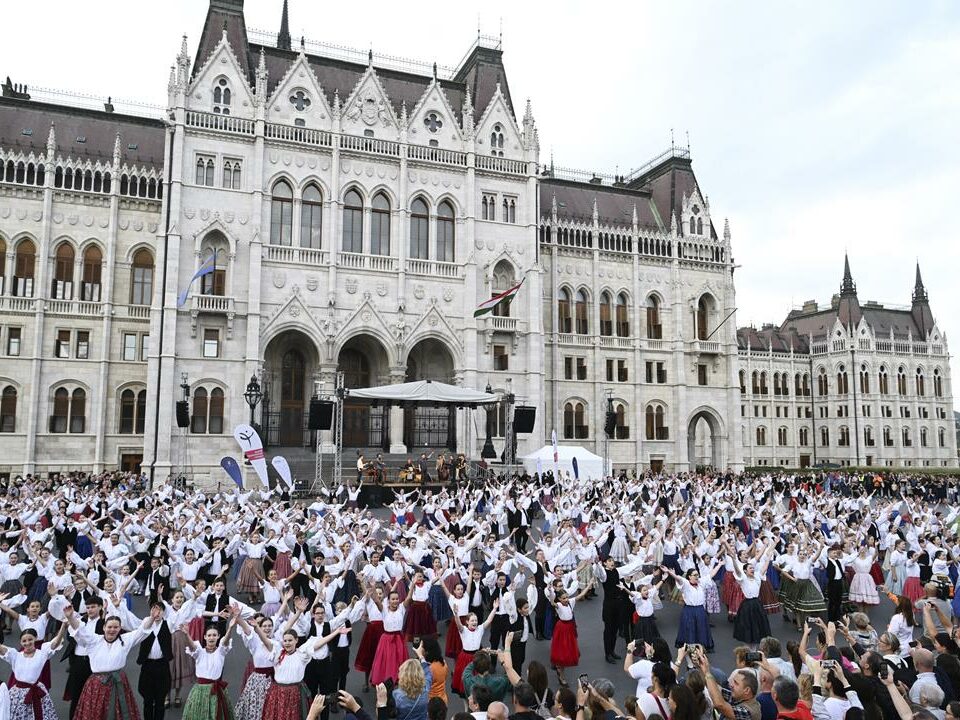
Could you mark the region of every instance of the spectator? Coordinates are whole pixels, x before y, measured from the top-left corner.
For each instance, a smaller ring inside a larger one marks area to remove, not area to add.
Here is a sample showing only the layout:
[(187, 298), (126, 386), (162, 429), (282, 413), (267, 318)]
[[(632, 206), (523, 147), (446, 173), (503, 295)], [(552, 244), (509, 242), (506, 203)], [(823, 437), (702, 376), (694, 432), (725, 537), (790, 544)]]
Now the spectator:
[(483, 684), (477, 684), (472, 687), (468, 697), (468, 707), (475, 720), (487, 720), (489, 707), (493, 699), (489, 687)]
[(669, 698), (668, 702), (671, 720), (700, 720), (701, 714), (693, 693), (688, 686), (674, 684), (669, 691)]
[(702, 673), (699, 669), (695, 668), (687, 672), (685, 678), (685, 685), (690, 689), (694, 696), (698, 711), (700, 720), (713, 720), (714, 716), (713, 707), (706, 689), (706, 682)]
[(508, 720), (509, 711), (506, 705), (500, 701), (494, 701), (489, 704), (487, 716), (488, 720)]
[(645, 717), (655, 714), (659, 714), (665, 718), (669, 718), (668, 705), (669, 690), (676, 684), (676, 672), (666, 663), (658, 662), (652, 666), (651, 681), (651, 688), (648, 693), (645, 689), (637, 694), (637, 701), (638, 707)]
[(854, 707), (862, 709), (862, 705), (857, 694), (850, 685), (838, 661), (829, 661), (835, 663), (828, 667), (824, 667), (824, 662), (814, 660), (808, 657), (806, 662), (813, 665), (814, 684), (813, 689), (813, 716), (819, 720), (843, 720), (848, 709)]
[(758, 683), (756, 674), (750, 670), (738, 670), (731, 674), (730, 688), (721, 688), (711, 673), (708, 660), (704, 653), (698, 653), (695, 659), (706, 679), (706, 685), (712, 702), (719, 715), (730, 720), (760, 720), (761, 714), (760, 706), (756, 698), (758, 690)]
[(475, 684), (483, 684), (490, 690), (492, 700), (499, 701), (503, 700), (511, 686), (507, 676), (501, 672), (494, 672), (494, 661), (495, 655), (490, 651), (482, 650), (477, 652), (473, 661), (467, 665), (463, 673), (463, 681), (465, 692), (469, 694)]
[(909, 643), (913, 640), (915, 623), (913, 607), (909, 598), (902, 595), (896, 597), (896, 610), (888, 624), (887, 632), (899, 639), (899, 649), (901, 657), (906, 658), (909, 653)]
[[(576, 694), (569, 687), (560, 687), (556, 693), (555, 698), (555, 713), (554, 717), (564, 720), (575, 720), (577, 713), (578, 706)], [(960, 720), (959, 716), (956, 720)]]
[[(548, 685), (548, 677), (546, 669), (543, 664), (537, 661), (532, 661), (527, 665), (526, 680), (532, 687), (536, 696), (537, 702), (531, 709), (536, 712), (543, 708), (549, 711), (554, 705), (553, 694)], [(511, 685), (515, 688), (524, 680), (514, 669), (511, 654), (505, 650), (498, 653), (505, 673)]]
[(772, 688), (775, 677), (779, 676), (779, 672), (771, 672), (777, 669), (765, 662), (765, 667), (761, 667), (759, 673), (759, 691), (757, 697), (758, 702), (761, 708), (761, 720), (776, 720), (778, 713), (777, 707), (772, 695)]
[(436, 638), (424, 638), (422, 642), (423, 652), (423, 658), (429, 665), (432, 676), (432, 682), (429, 689), (429, 699), (441, 699), (445, 706), (448, 701), (446, 690), (446, 684), (448, 673), (448, 669), (440, 647)]
[(936, 634), (933, 639), (933, 645), (936, 656), (935, 672), (941, 672), (948, 678), (951, 685), (953, 698), (957, 697), (960, 692), (960, 656), (960, 649), (950, 635), (944, 632)]
[[(918, 699), (917, 704), (938, 718), (938, 720), (944, 720), (945, 714), (941, 708), (944, 704), (944, 691), (940, 686), (934, 683), (924, 682), (919, 685), (916, 694)], [(911, 688), (911, 697), (913, 694), (913, 688)]]
[(960, 720), (960, 701), (953, 701), (946, 704), (945, 715), (945, 720)]
[(762, 639), (759, 645), (759, 650), (764, 654), (766, 661), (776, 668), (780, 675), (795, 680), (796, 674), (792, 662), (786, 661), (781, 658), (781, 644), (778, 638), (769, 636)]
[(513, 687), (513, 700), (514, 712), (509, 716), (510, 720), (539, 720), (539, 717), (535, 711), (534, 708), (538, 701), (531, 685), (525, 682), (520, 682)]
[(847, 628), (849, 635), (848, 640), (852, 640), (851, 644), (858, 643), (862, 648), (862, 650), (875, 650), (877, 645), (878, 635), (876, 631), (870, 623), (868, 615), (862, 612), (851, 613), (850, 622)]
[(776, 706), (778, 720), (813, 720), (810, 708), (800, 697), (800, 689), (798, 684), (788, 677), (782, 675), (774, 679), (771, 690), (771, 696)]
[(447, 705), (445, 701), (438, 697), (430, 697), (427, 704), (427, 714), (428, 720), (446, 720), (447, 710)]
[[(427, 720), (428, 691), (432, 681), (432, 674), (429, 666), (424, 659), (408, 659), (403, 662), (399, 668), (398, 683), (392, 694), (396, 708), (397, 717), (403, 720)], [(422, 644), (417, 651), (422, 652)]]
[(856, 689), (860, 698), (865, 703), (868, 695), (873, 697), (881, 712), (883, 720), (897, 720), (898, 714), (880, 678), (881, 673), (894, 672), (891, 667), (877, 651), (868, 651), (861, 655), (859, 662), (860, 674), (850, 676), (851, 685)]
[(952, 608), (949, 602), (939, 597), (939, 585), (935, 582), (927, 582), (924, 587), (926, 597), (917, 601), (915, 605), (922, 615), (924, 631), (927, 636), (934, 637), (937, 633), (946, 632), (952, 627)]

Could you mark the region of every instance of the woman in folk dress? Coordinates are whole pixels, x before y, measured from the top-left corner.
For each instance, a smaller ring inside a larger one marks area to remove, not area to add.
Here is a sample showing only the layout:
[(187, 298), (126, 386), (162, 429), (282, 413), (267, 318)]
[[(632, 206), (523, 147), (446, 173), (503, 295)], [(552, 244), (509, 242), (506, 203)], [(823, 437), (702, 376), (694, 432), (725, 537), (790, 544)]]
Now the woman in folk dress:
[(407, 648), (403, 636), (403, 632), (406, 609), (400, 602), (398, 593), (394, 590), (390, 590), (387, 606), (383, 611), (383, 634), (376, 649), (370, 672), (370, 682), (374, 685), (380, 684), (387, 678), (392, 678), (395, 683), (398, 677), (399, 667), (408, 656)]
[(57, 720), (58, 716), (47, 686), (40, 679), (43, 668), (50, 656), (58, 650), (61, 644), (67, 626), (64, 622), (53, 641), (38, 648), (36, 632), (32, 629), (24, 630), (20, 637), (20, 651), (15, 650), (5, 645), (0, 645), (0, 658), (11, 666), (10, 690), (10, 720)]
[(230, 638), (237, 623), (240, 608), (231, 604), (229, 612), (231, 619), (227, 625), (226, 632), (221, 636), (219, 630), (212, 626), (205, 631), (203, 646), (190, 639), (187, 651), (195, 660), (197, 684), (192, 688), (184, 705), (182, 720), (233, 720), (234, 716), (232, 704), (226, 692), (226, 684), (222, 679), (225, 660), (231, 648)]
[(849, 600), (859, 605), (862, 611), (866, 612), (867, 606), (879, 605), (879, 596), (872, 571), (875, 560), (875, 550), (862, 545), (858, 553), (851, 563), (854, 573), (849, 589)]
[(375, 655), (381, 638), (384, 632), (383, 617), (383, 588), (367, 585), (362, 601), (366, 618), (366, 624), (354, 662), (354, 669), (364, 673), (364, 692), (369, 691), (369, 685), (370, 673)]
[[(467, 617), (465, 623), (461, 622), (460, 616), (456, 615), (453, 616), (457, 632), (460, 638), (460, 650), (456, 660), (452, 685), (453, 691), (462, 697), (465, 697), (465, 690), (463, 682), (463, 672), (473, 661), (476, 653), (479, 649), (483, 635), (492, 622), (496, 612), (491, 612), (483, 624), (479, 623), (476, 614), (470, 613)], [(495, 599), (493, 606), (495, 611), (499, 606), (499, 599)]]
[[(186, 600), (183, 590), (177, 590), (173, 595), (169, 604), (164, 601), (165, 608), (164, 617), (172, 631), (172, 657), (170, 663), (171, 687), (174, 707), (180, 707), (182, 703), (181, 695), (183, 686), (191, 686), (195, 680), (195, 666), (192, 658), (186, 651), (188, 644), (188, 636), (180, 628), (199, 616), (200, 612), (194, 599)], [(162, 585), (158, 597), (163, 598)]]
[(557, 675), (560, 685), (567, 686), (564, 672), (567, 667), (575, 667), (579, 662), (580, 654), (577, 638), (577, 629), (573, 611), (577, 602), (585, 597), (593, 589), (593, 585), (588, 585), (575, 597), (570, 597), (566, 591), (562, 590), (557, 592), (555, 598), (547, 597), (554, 609), (557, 619), (553, 631), (553, 636), (551, 640), (550, 661)]

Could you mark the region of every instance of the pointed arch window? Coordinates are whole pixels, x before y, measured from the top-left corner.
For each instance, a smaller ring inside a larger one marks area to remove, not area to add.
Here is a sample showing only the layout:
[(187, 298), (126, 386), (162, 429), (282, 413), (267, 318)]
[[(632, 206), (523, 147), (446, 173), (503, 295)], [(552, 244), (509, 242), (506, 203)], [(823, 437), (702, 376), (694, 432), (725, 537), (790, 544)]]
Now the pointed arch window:
[(362, 253), (363, 249), (363, 199), (355, 189), (350, 189), (344, 197), (343, 221), (342, 248), (343, 252)]
[(561, 288), (558, 301), (558, 332), (568, 334), (572, 332), (572, 305), (570, 291), (566, 288)]
[(881, 366), (878, 373), (878, 390), (881, 395), (885, 395), (889, 394), (889, 377), (885, 367)]
[(898, 370), (897, 375), (897, 383), (898, 395), (903, 396), (907, 395), (907, 381), (905, 368), (901, 366)]
[(601, 294), (599, 310), (600, 314), (600, 336), (613, 336), (613, 324), (611, 314), (611, 302), (609, 294), (606, 291)]
[(225, 77), (218, 77), (214, 84), (213, 93), (213, 111), (215, 114), (230, 115), (230, 109), (232, 97), (232, 93), (229, 83)]
[(616, 300), (615, 311), (616, 333), (618, 337), (630, 337), (630, 329), (628, 315), (628, 301), (625, 293), (619, 293)]
[(664, 406), (657, 404), (649, 404), (645, 410), (645, 431), (646, 439), (651, 440), (665, 440), (669, 439), (669, 430), (665, 423), (665, 417)]
[(747, 391), (746, 388), (746, 371), (742, 369), (739, 372), (739, 379), (740, 393), (745, 395)]
[(146, 397), (146, 390), (141, 390), (137, 392), (132, 389), (126, 389), (121, 393), (119, 419), (119, 434), (143, 434), (145, 421)]
[(148, 249), (142, 248), (134, 254), (131, 272), (131, 291), (130, 304), (135, 305), (150, 305), (152, 301), (152, 285), (154, 269), (153, 257)]
[(564, 439), (587, 439), (589, 430), (586, 422), (585, 407), (583, 403), (575, 401), (568, 401), (564, 406)]
[(844, 395), (848, 394), (849, 390), (848, 375), (843, 365), (840, 365), (837, 374), (837, 395)]
[(919, 397), (923, 397), (925, 394), (925, 380), (923, 371), (921, 368), (917, 368), (915, 381), (916, 393)]
[(76, 388), (71, 395), (70, 410), (70, 433), (85, 433), (85, 423), (86, 415), (85, 411), (86, 403), (86, 397), (84, 389)]
[(869, 372), (866, 365), (861, 365), (859, 376), (859, 382), (860, 386), (859, 389), (862, 394), (870, 394), (870, 387)]
[(322, 195), (317, 185), (309, 184), (303, 191), (301, 206), (300, 237), (300, 246), (304, 248), (321, 249), (322, 225)]
[(934, 370), (934, 393), (935, 397), (939, 398), (943, 397), (943, 379), (939, 368)]
[(11, 386), (6, 386), (0, 394), (0, 433), (12, 433), (16, 432), (17, 397), (17, 391), (15, 387)]
[(69, 242), (63, 242), (56, 248), (54, 274), (51, 287), (51, 299), (73, 299), (73, 285), (75, 252)]
[(501, 157), (505, 154), (503, 152), (504, 144), (504, 134), (502, 125), (500, 123), (496, 123), (493, 127), (490, 137), (491, 155)]
[(192, 407), (191, 432), (195, 434), (205, 434), (207, 431), (207, 422), (208, 394), (206, 389), (202, 387), (197, 387), (194, 392)]
[(708, 323), (710, 308), (710, 301), (706, 296), (702, 296), (698, 302), (696, 317), (696, 331), (698, 340), (706, 340), (708, 335)]
[(285, 180), (280, 180), (272, 187), (271, 212), (271, 223), (270, 240), (271, 244), (291, 246), (292, 242), (292, 224), (293, 194), (291, 186)]
[(588, 308), (587, 297), (585, 291), (581, 289), (576, 292), (575, 303), (576, 333), (580, 335), (587, 335), (589, 331), (588, 314)]
[(820, 368), (818, 374), (817, 383), (818, 381), (818, 396), (826, 396), (828, 393), (828, 380), (825, 368)]
[(662, 339), (662, 327), (660, 315), (660, 304), (659, 300), (656, 296), (652, 295), (647, 298), (646, 307), (647, 339)]
[(618, 440), (626, 440), (630, 438), (629, 418), (625, 404), (619, 403), (615, 406), (616, 422), (615, 433), (614, 438)]
[(448, 201), (440, 202), (437, 212), (437, 260), (444, 262), (455, 262), (455, 217), (454, 208)]
[(223, 167), (223, 188), (228, 189), (241, 189), (241, 162), (238, 160), (225, 160)]
[(427, 205), (420, 197), (414, 199), (411, 205), (410, 228), (410, 258), (415, 259), (429, 259), (429, 217)]
[(391, 251), (391, 209), (389, 200), (384, 193), (380, 192), (375, 195), (372, 202), (371, 225), (371, 255), (389, 256)]
[(766, 428), (762, 426), (756, 428), (756, 445), (761, 446), (766, 446)]
[(81, 288), (81, 299), (85, 301), (99, 302), (101, 298), (102, 254), (97, 246), (91, 245), (84, 251), (83, 260)]
[(19, 297), (32, 297), (34, 293), (34, 284), (36, 260), (36, 247), (31, 240), (23, 240), (16, 246), (12, 295)]

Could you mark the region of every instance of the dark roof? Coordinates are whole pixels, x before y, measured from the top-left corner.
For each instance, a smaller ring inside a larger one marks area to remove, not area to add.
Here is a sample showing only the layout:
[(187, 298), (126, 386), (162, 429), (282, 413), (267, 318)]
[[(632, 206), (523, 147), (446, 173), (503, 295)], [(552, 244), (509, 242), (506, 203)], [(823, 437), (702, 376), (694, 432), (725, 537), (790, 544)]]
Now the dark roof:
[(541, 213), (548, 218), (551, 214), (554, 194), (556, 195), (558, 210), (558, 217), (562, 219), (577, 219), (589, 222), (592, 217), (594, 200), (596, 200), (598, 213), (601, 224), (631, 227), (634, 205), (636, 208), (639, 226), (663, 230), (669, 229), (659, 225), (652, 207), (652, 200), (649, 192), (625, 188), (597, 185), (554, 178), (542, 178), (540, 185), (540, 203)]
[[(0, 147), (21, 150), (38, 154), (45, 153), (50, 124), (54, 122), (58, 156), (105, 161), (112, 161), (116, 135), (120, 132), (122, 161), (130, 164), (145, 165), (161, 168), (164, 164), (164, 125), (161, 119), (152, 119), (10, 98), (0, 98)], [(24, 134), (24, 130), (30, 130), (32, 134)]]
[[(669, 228), (671, 215), (679, 214), (682, 209), (682, 198), (692, 196), (695, 191), (703, 196), (692, 168), (692, 160), (688, 157), (679, 157), (675, 155), (668, 155), (663, 162), (656, 165), (630, 182), (631, 187), (646, 187), (650, 190), (664, 224)], [(710, 228), (710, 235), (713, 240), (719, 239), (711, 221)], [(678, 232), (683, 229), (678, 227)]]
[(243, 0), (210, 0), (208, 10), (192, 70), (194, 77), (204, 65), (217, 46), (225, 30), (229, 44), (248, 80), (252, 86), (253, 77), (251, 69), (256, 67), (256, 62), (251, 65), (247, 54), (248, 46), (247, 32), (243, 11)]
[(812, 336), (815, 340), (824, 338), (831, 332), (837, 317), (837, 307), (829, 307), (815, 311), (792, 310), (782, 324), (780, 330), (785, 332), (791, 330), (804, 337)]
[(807, 340), (793, 332), (782, 332), (780, 328), (768, 325), (758, 330), (752, 327), (738, 328), (737, 333), (738, 348), (762, 352), (767, 352), (771, 350), (776, 353), (789, 353), (792, 349), (795, 353), (804, 354), (809, 352)]

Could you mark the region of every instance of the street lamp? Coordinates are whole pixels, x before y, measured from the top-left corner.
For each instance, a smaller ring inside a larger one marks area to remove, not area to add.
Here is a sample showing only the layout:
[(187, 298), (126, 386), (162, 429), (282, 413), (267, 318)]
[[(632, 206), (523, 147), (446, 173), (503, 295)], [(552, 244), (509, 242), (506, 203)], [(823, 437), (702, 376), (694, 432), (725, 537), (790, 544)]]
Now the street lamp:
[(254, 415), (255, 409), (263, 397), (263, 393), (259, 382), (255, 374), (251, 377), (244, 394), (244, 398), (250, 408), (250, 425), (254, 427)]
[[(496, 452), (492, 440), (492, 428), (491, 415), (488, 407), (484, 407), (487, 416), (486, 427), (486, 436), (484, 445), (481, 452), (481, 458), (485, 460), (496, 458)], [(493, 390), (489, 382), (485, 388), (486, 394), (492, 394)]]

